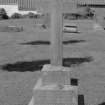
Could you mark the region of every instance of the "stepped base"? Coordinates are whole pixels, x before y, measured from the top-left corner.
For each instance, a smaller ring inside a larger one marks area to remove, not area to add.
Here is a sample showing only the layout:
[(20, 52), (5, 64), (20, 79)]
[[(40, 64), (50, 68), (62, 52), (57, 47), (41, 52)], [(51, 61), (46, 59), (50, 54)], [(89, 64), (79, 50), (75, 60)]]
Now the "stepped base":
[(56, 67), (49, 65), (47, 65), (43, 67), (42, 71), (42, 75), (40, 79), (38, 81), (36, 85), (33, 90), (33, 96), (29, 104), (30, 105), (77, 105), (78, 103), (78, 86), (71, 86), (70, 83), (70, 68), (60, 67)]

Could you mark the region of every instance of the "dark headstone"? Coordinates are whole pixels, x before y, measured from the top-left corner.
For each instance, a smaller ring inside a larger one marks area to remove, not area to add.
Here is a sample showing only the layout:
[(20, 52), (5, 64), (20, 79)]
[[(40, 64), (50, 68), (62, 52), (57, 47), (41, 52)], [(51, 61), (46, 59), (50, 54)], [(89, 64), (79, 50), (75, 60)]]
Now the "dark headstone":
[(74, 86), (78, 86), (78, 79), (74, 78), (71, 78), (71, 85)]
[(84, 95), (80, 95), (79, 93), (78, 98), (78, 105), (85, 105), (84, 99)]

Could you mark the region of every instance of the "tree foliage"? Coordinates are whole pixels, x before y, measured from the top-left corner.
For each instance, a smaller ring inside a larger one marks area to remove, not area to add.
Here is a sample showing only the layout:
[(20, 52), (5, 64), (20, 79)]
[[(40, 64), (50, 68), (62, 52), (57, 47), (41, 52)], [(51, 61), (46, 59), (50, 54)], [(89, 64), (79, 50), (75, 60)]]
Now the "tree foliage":
[(23, 17), (22, 15), (18, 13), (14, 13), (11, 17), (13, 19), (19, 19)]
[(30, 12), (26, 15), (30, 18), (37, 18), (37, 15), (32, 12)]
[(0, 8), (0, 19), (9, 19), (9, 15), (8, 17), (6, 10), (4, 8)]

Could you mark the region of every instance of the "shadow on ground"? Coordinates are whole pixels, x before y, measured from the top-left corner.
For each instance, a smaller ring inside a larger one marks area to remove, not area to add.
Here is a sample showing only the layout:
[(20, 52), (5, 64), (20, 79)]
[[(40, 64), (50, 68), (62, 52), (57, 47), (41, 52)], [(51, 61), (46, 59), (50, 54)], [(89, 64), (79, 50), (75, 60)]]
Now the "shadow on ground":
[(105, 105), (105, 102), (101, 102), (103, 103), (97, 104), (100, 105)]
[[(40, 44), (45, 45), (49, 45), (51, 43), (48, 41), (44, 41), (38, 40), (40, 41), (32, 41), (24, 43), (19, 43), (22, 45), (42, 45)], [(63, 44), (74, 44), (79, 43), (86, 42), (86, 40), (69, 40), (67, 41), (63, 41)]]
[[(38, 60), (36, 61), (29, 61), (17, 62), (13, 64), (7, 64), (1, 65), (2, 70), (7, 71), (18, 71), (22, 72), (29, 71), (37, 71), (42, 69), (43, 65), (48, 64), (50, 64), (50, 60)], [(87, 62), (88, 63), (93, 61), (93, 58), (91, 57), (84, 57), (82, 58), (64, 58), (63, 61), (63, 66), (68, 67), (74, 66), (78, 66), (79, 65)]]

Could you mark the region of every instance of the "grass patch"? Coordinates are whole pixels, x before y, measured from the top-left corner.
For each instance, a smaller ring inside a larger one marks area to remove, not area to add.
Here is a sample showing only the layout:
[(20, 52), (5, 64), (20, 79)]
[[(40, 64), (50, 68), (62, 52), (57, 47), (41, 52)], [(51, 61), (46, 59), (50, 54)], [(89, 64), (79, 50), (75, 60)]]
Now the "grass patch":
[[(48, 64), (50, 64), (50, 60), (39, 60), (35, 61), (29, 61), (25, 62), (27, 61), (21, 62), (17, 62), (13, 64), (6, 64), (1, 66), (3, 70), (10, 71), (18, 71), (22, 72), (29, 71), (41, 70), (43, 66), (43, 65)], [(88, 62), (90, 62), (94, 59), (91, 57), (85, 57), (81, 58), (64, 58), (63, 61), (63, 66), (70, 67), (74, 65), (77, 66), (83, 63)]]
[[(24, 43), (19, 43), (22, 45), (50, 45), (51, 44), (50, 41), (44, 41), (38, 40), (40, 41), (32, 41)], [(73, 40), (63, 41), (63, 44), (74, 44), (84, 42), (87, 40), (75, 40), (77, 39)]]

